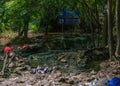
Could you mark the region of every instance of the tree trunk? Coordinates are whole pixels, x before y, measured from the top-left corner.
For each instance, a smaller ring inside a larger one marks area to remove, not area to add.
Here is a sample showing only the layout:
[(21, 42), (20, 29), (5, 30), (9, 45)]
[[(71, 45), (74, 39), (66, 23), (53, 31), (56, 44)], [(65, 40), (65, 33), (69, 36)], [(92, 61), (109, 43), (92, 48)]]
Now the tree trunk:
[(100, 19), (99, 15), (97, 3), (97, 0), (93, 1), (96, 3), (94, 3), (95, 11), (95, 15), (96, 27), (95, 29), (97, 30), (95, 31), (97, 35), (97, 41), (96, 39), (97, 43), (97, 47), (100, 47), (100, 34), (101, 26), (99, 20), (100, 20), (99, 17)]
[(111, 16), (112, 12), (111, 14), (112, 10), (111, 0), (107, 0), (108, 2), (107, 1), (108, 9), (108, 14), (107, 12), (108, 16), (108, 43), (109, 51), (109, 55), (110, 59), (112, 59), (113, 53), (113, 44), (112, 41), (113, 43), (112, 38), (113, 38), (112, 27), (113, 23), (112, 25), (111, 19), (112, 15)]
[(116, 57), (120, 55), (120, 0), (116, 0), (116, 24), (117, 28), (116, 26), (117, 34), (117, 44), (115, 54)]
[(28, 31), (29, 21), (25, 21), (24, 26), (24, 30), (23, 28), (24, 32), (23, 30), (24, 36), (26, 39), (28, 36)]
[(107, 16), (108, 15), (104, 14), (104, 21), (103, 34), (102, 45), (104, 48), (107, 44), (107, 42), (108, 34), (107, 36), (108, 31), (107, 33), (108, 29), (108, 27)]
[(24, 31), (23, 27), (19, 27), (18, 30), (18, 37), (22, 37), (23, 35), (23, 31)]
[[(91, 43), (92, 47), (95, 47), (95, 43), (94, 34), (94, 30), (92, 20), (92, 18), (90, 16), (90, 25), (91, 33), (92, 45)], [(91, 12), (90, 15), (91, 16)]]
[(45, 35), (48, 35), (48, 24), (46, 24), (45, 31)]

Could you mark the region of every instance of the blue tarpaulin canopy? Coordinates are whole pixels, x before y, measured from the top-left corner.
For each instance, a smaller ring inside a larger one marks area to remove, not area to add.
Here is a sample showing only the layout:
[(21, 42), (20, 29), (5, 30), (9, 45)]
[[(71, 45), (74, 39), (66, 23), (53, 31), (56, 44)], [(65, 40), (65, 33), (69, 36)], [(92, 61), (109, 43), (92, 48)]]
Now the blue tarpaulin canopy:
[(63, 10), (60, 14), (59, 18), (58, 16), (59, 20), (58, 23), (61, 24), (68, 24), (69, 25), (70, 24), (75, 25), (80, 23), (80, 17), (79, 19), (80, 15), (80, 12), (75, 10)]

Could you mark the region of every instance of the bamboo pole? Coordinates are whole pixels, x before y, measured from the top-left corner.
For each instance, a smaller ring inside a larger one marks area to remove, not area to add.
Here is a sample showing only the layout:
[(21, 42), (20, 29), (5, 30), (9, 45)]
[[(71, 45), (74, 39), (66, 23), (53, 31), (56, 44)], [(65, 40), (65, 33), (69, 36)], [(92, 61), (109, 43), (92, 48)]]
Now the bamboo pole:
[(8, 53), (6, 53), (4, 61), (3, 66), (1, 73), (3, 75), (4, 75), (4, 71), (6, 66), (8, 55)]

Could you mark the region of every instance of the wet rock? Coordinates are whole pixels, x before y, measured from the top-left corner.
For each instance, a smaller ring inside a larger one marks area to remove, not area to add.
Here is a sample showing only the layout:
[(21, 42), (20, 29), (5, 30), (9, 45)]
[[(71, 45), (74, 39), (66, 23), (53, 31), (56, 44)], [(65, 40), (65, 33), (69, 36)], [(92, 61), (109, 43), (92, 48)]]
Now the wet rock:
[(109, 67), (108, 63), (107, 65), (106, 62), (102, 62), (100, 65), (101, 68), (105, 68)]
[(103, 55), (103, 52), (98, 50), (94, 50), (93, 53), (96, 55)]
[(97, 78), (96, 75), (91, 75), (91, 80), (92, 80)]
[(116, 68), (117, 64), (116, 66), (116, 62), (112, 61), (111, 61), (109, 65), (113, 68)]
[(116, 74), (114, 75), (119, 74), (120, 74), (120, 73), (116, 68), (114, 71), (113, 69), (113, 74)]
[(75, 81), (73, 80), (69, 80), (68, 83), (71, 84), (75, 84)]
[(76, 75), (73, 73), (68, 74), (71, 76), (72, 76)]
[(53, 65), (52, 70), (58, 70), (60, 68), (58, 66), (54, 66)]
[(20, 71), (25, 69), (25, 67), (18, 67), (17, 66), (16, 71)]
[(10, 68), (14, 67), (16, 65), (12, 62), (7, 66)]
[(67, 63), (67, 61), (68, 60), (64, 59), (59, 60), (63, 63)]
[(55, 78), (58, 78), (62, 76), (62, 74), (59, 70), (57, 73), (56, 71)]
[(25, 70), (25, 67), (18, 67), (14, 69), (13, 72), (14, 73), (21, 75), (23, 70)]
[(29, 79), (26, 77), (21, 77), (23, 78), (19, 78), (17, 81), (16, 79), (16, 83), (23, 83)]
[(74, 72), (69, 74), (71, 75), (69, 76), (74, 76), (78, 73)]
[(104, 84), (104, 80), (106, 79), (99, 79), (96, 85), (99, 86), (107, 86)]
[(98, 74), (98, 77), (101, 78), (105, 77), (106, 75), (104, 71), (100, 71)]
[(65, 56), (67, 55), (63, 54), (59, 56), (57, 60), (60, 61), (60, 60), (65, 58)]
[(34, 86), (36, 82), (37, 83), (39, 81), (36, 80), (30, 80), (30, 83), (28, 83), (32, 86)]
[(89, 73), (92, 75), (98, 74), (93, 70)]
[(29, 71), (31, 70), (31, 67), (29, 65), (25, 65), (24, 68)]
[(59, 79), (58, 82), (66, 83), (68, 79), (69, 80), (70, 79), (63, 77)]
[(67, 63), (64, 67), (65, 69), (69, 68), (69, 65)]
[(13, 73), (11, 73), (10, 78), (13, 78), (17, 76), (17, 74)]
[(90, 77), (86, 77), (85, 80), (85, 81), (89, 82), (92, 81)]
[(17, 61), (16, 66), (18, 67), (22, 66), (26, 63), (22, 62), (24, 63), (18, 63)]
[(0, 77), (0, 82), (2, 82), (6, 79), (5, 78)]

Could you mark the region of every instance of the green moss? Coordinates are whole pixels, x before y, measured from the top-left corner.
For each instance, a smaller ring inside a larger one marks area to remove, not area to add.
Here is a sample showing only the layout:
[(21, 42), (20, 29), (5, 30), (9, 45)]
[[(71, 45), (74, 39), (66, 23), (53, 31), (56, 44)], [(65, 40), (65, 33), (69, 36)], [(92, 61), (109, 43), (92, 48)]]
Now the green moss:
[(3, 61), (0, 60), (0, 69), (2, 69), (3, 65)]
[(32, 60), (27, 63), (25, 64), (29, 64), (28, 65), (32, 67), (30, 68), (36, 68), (39, 64), (40, 66), (40, 62), (37, 60)]
[(10, 73), (9, 69), (5, 69), (4, 74), (2, 77), (5, 78), (9, 78), (10, 77)]
[(93, 70), (98, 71), (100, 70), (100, 65), (98, 65), (102, 62), (100, 61), (93, 61), (89, 62), (86, 66), (86, 70), (89, 71)]

